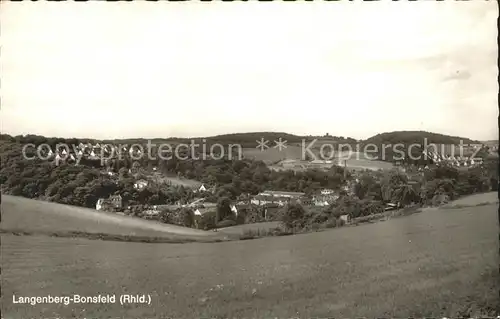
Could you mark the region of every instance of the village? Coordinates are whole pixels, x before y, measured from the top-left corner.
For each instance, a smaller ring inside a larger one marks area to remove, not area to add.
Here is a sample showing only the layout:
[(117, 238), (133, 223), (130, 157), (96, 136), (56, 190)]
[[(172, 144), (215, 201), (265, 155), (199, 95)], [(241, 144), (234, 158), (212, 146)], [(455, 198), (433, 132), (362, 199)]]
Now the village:
[[(415, 165), (396, 162), (389, 167), (379, 168), (380, 161), (371, 161), (373, 167), (348, 166), (347, 161), (343, 161), (345, 183), (336, 189), (322, 188), (309, 193), (301, 192), (293, 192), (276, 189), (262, 191), (255, 195), (243, 194), (231, 201), (230, 208), (236, 219), (240, 211), (246, 211), (251, 207), (259, 212), (260, 221), (267, 221), (274, 220), (277, 211), (291, 203), (300, 203), (305, 209), (327, 207), (333, 204), (342, 196), (355, 196), (355, 189), (362, 175), (371, 172), (380, 172), (392, 170), (396, 170), (407, 177), (407, 185), (417, 193), (421, 191), (421, 180), (427, 170), (441, 166), (451, 166), (466, 170), (470, 168), (479, 167), (482, 163), (482, 158), (471, 158), (467, 156), (454, 156), (450, 153), (441, 153), (429, 150), (423, 153), (430, 160), (424, 165)], [(162, 211), (178, 211), (184, 208), (191, 210), (194, 216), (196, 226), (199, 219), (208, 212), (214, 212), (217, 208), (217, 199), (215, 195), (218, 190), (218, 185), (207, 185), (202, 183), (191, 187), (194, 197), (191, 202), (156, 205), (138, 205), (132, 206), (125, 203), (120, 195), (113, 195), (108, 198), (100, 198), (96, 204), (96, 210), (111, 211), (120, 214), (128, 214), (132, 211), (142, 210), (137, 215), (147, 219), (158, 220)], [(149, 183), (157, 183), (162, 181), (156, 167), (149, 168), (149, 172), (134, 165), (135, 168), (129, 169), (129, 173), (137, 177), (134, 184), (134, 188), (140, 191), (148, 187)], [(300, 170), (314, 169), (327, 171), (336, 165), (340, 167), (341, 161), (329, 161), (315, 160), (304, 163), (292, 164), (299, 161), (285, 160), (281, 163), (285, 169), (293, 170), (293, 165), (301, 165)], [(384, 203), (384, 211), (396, 210), (402, 206), (400, 202), (388, 201)], [(341, 215), (340, 219), (346, 223), (350, 222), (350, 215)], [(113, 177), (114, 173), (109, 170), (105, 172)], [(449, 147), (445, 149), (451, 150), (453, 148)]]
[[(334, 204), (343, 196), (356, 196), (356, 189), (363, 175), (373, 175), (379, 184), (383, 172), (397, 171), (406, 177), (406, 184), (418, 194), (421, 190), (423, 177), (427, 171), (440, 166), (448, 166), (463, 170), (482, 166), (482, 157), (473, 157), (477, 152), (477, 146), (469, 146), (458, 149), (458, 145), (437, 145), (422, 151), (425, 161), (418, 163), (402, 160), (386, 161), (372, 160), (362, 154), (356, 159), (336, 158), (332, 160), (313, 159), (309, 160), (286, 158), (277, 162), (266, 164), (269, 169), (277, 171), (305, 172), (313, 170), (327, 172), (334, 167), (342, 167), (343, 174), (342, 183), (333, 188), (318, 187), (307, 192), (293, 192), (278, 188), (265, 189), (255, 193), (242, 193), (230, 200), (230, 209), (236, 220), (241, 213), (251, 210), (258, 212), (258, 221), (271, 221), (276, 219), (277, 212), (289, 203), (298, 203), (306, 209), (317, 209), (326, 208)], [(122, 215), (129, 215), (154, 220), (161, 220), (162, 212), (168, 211), (173, 214), (187, 209), (193, 213), (195, 228), (198, 220), (208, 213), (214, 213), (218, 208), (219, 192), (224, 186), (219, 183), (198, 181), (183, 177), (177, 171), (177, 176), (167, 175), (150, 161), (142, 161), (142, 165), (137, 161), (132, 161), (130, 166), (117, 169), (115, 159), (119, 153), (135, 158), (144, 156), (139, 149), (133, 149), (126, 146), (113, 146), (109, 144), (87, 144), (81, 143), (71, 148), (62, 148), (46, 152), (45, 156), (51, 158), (57, 163), (74, 163), (78, 165), (81, 160), (86, 165), (92, 164), (100, 169), (102, 175), (106, 175), (108, 179), (118, 184), (124, 173), (133, 180), (133, 188), (140, 193), (153, 186), (158, 186), (175, 189), (181, 187), (191, 195), (175, 202), (159, 202), (152, 205), (144, 202), (131, 202), (124, 199), (123, 194), (119, 193), (96, 199), (95, 210), (112, 212)], [(394, 210), (401, 207), (401, 202), (387, 200), (382, 204), (385, 211)], [(350, 215), (339, 216), (347, 224), (350, 220)], [(494, 153), (495, 149), (490, 149), (490, 153)]]

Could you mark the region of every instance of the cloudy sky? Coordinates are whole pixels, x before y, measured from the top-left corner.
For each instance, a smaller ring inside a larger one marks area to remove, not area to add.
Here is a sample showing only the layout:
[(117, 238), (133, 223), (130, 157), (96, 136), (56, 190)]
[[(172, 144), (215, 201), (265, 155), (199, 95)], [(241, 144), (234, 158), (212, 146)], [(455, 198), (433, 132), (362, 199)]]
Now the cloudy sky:
[(206, 136), (233, 132), (282, 131), (298, 134), (329, 134), (365, 138), (378, 133), (396, 130), (424, 130), (479, 139), (498, 139), (497, 74), (497, 5), (495, 1), (449, 2), (410, 2), (210, 3), (152, 3), (136, 1), (129, 3), (55, 3), (39, 2), (3, 3), (0, 11), (2, 52), (1, 115), (2, 133), (105, 138), (131, 137)]

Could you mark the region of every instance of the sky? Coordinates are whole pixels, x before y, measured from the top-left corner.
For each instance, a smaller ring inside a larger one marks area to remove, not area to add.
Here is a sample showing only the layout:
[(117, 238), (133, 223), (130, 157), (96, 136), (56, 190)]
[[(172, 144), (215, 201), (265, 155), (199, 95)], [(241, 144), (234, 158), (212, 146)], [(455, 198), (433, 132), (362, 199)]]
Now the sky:
[(336, 135), (363, 139), (379, 133), (397, 130), (423, 130), (483, 140), (498, 139), (497, 5), (495, 1), (351, 2), (304, 2), (290, 3), (154, 2), (5, 2), (0, 10), (1, 32), (1, 132), (11, 134), (34, 134), (63, 137), (118, 138), (190, 137), (242, 132), (276, 131), (302, 135)]

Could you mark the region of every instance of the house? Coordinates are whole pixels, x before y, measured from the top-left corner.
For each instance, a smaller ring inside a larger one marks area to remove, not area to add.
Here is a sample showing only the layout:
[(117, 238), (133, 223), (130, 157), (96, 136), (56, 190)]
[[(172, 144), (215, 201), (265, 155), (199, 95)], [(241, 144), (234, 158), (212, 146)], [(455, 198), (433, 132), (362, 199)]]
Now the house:
[(194, 215), (197, 216), (201, 216), (202, 214), (199, 209), (197, 209), (194, 211)]
[(324, 189), (320, 191), (321, 195), (331, 195), (335, 193), (335, 191), (331, 189)]
[(450, 164), (456, 166), (467, 166), (476, 164), (477, 163), (472, 164), (472, 161), (475, 161), (479, 158), (468, 158), (471, 156), (479, 149), (483, 147), (481, 144), (465, 146), (465, 145), (437, 144), (430, 144), (423, 152), (425, 158), (430, 159), (436, 164), (445, 163)]
[(197, 193), (200, 192), (206, 192), (215, 193), (215, 186), (209, 187), (208, 187), (203, 184), (201, 186), (197, 186), (193, 188), (193, 192)]
[(285, 159), (285, 160), (280, 161), (278, 165), (284, 169), (304, 169), (305, 164), (307, 164), (307, 162), (305, 161), (300, 161), (293, 159)]
[(231, 208), (231, 210), (236, 216), (238, 215), (238, 211), (235, 205), (231, 205), (230, 210)]
[(297, 192), (277, 191), (272, 191), (268, 190), (270, 191), (265, 191), (259, 194), (259, 195), (270, 196), (283, 197), (297, 199), (298, 199), (306, 194), (302, 192)]
[(344, 221), (347, 225), (350, 221), (350, 215), (341, 215), (340, 218), (340, 220)]
[(212, 207), (204, 208), (202, 208), (201, 207), (194, 210), (194, 215), (197, 216), (201, 216), (207, 213), (208, 212), (216, 210)]
[(121, 195), (113, 195), (115, 196), (110, 196), (109, 199), (115, 208), (122, 208), (123, 202)]
[(326, 169), (330, 169), (334, 164), (334, 162), (330, 160), (314, 160), (309, 162), (308, 161), (307, 166), (310, 168)]
[(312, 203), (315, 206), (328, 206), (335, 202), (340, 196), (339, 195), (334, 193), (335, 194), (321, 195), (323, 194), (313, 196)]
[(312, 203), (312, 198), (311, 198), (307, 196), (304, 196), (299, 198), (298, 197), (297, 202), (303, 205), (311, 205)]
[(107, 200), (103, 198), (99, 198), (96, 204), (96, 210), (108, 210), (111, 206), (110, 202)]
[(101, 198), (97, 201), (96, 206), (96, 210), (112, 210), (121, 209), (123, 204), (121, 195), (113, 195), (106, 199), (102, 198)]
[(154, 209), (149, 209), (142, 212), (144, 217), (147, 219), (153, 219), (159, 215), (160, 213), (160, 211), (156, 209), (152, 208)]
[(313, 205), (316, 206), (320, 206), (325, 207), (323, 206), (328, 206), (331, 205), (327, 202), (329, 201), (323, 201), (318, 199), (314, 199), (316, 200), (313, 200)]
[(273, 191), (266, 191), (261, 193), (260, 193), (254, 197), (251, 201), (251, 203), (257, 205), (261, 206), (267, 204), (276, 204), (280, 206), (283, 206), (293, 200), (299, 201), (304, 199), (305, 193), (297, 192)]
[(289, 198), (273, 196), (257, 195), (251, 200), (251, 203), (257, 205), (262, 206), (268, 204), (276, 204), (280, 206), (284, 206), (289, 200)]
[(136, 181), (134, 185), (134, 188), (140, 190), (141, 190), (148, 186), (148, 182), (146, 180), (142, 179), (141, 179), (137, 181)]

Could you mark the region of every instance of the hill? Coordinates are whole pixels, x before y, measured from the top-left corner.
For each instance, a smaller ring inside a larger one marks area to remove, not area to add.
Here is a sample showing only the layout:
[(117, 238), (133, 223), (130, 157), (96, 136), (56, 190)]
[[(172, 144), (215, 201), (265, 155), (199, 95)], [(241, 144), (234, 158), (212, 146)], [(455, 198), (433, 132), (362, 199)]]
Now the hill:
[(407, 145), (410, 144), (423, 144), (426, 138), (428, 144), (434, 143), (437, 144), (452, 144), (457, 145), (462, 141), (463, 144), (480, 144), (480, 142), (476, 140), (472, 140), (468, 138), (441, 134), (423, 131), (394, 131), (392, 132), (388, 132), (375, 135), (367, 139), (362, 142), (364, 144), (373, 144), (377, 145), (386, 144), (395, 144), (402, 143)]
[(113, 236), (137, 236), (151, 238), (198, 240), (215, 236), (214, 233), (146, 220), (132, 217), (97, 211), (92, 209), (41, 201), (6, 195), (2, 195), (2, 220), (0, 228), (2, 232), (26, 232), (36, 234), (56, 233), (61, 234), (73, 233), (86, 234), (103, 234)]

